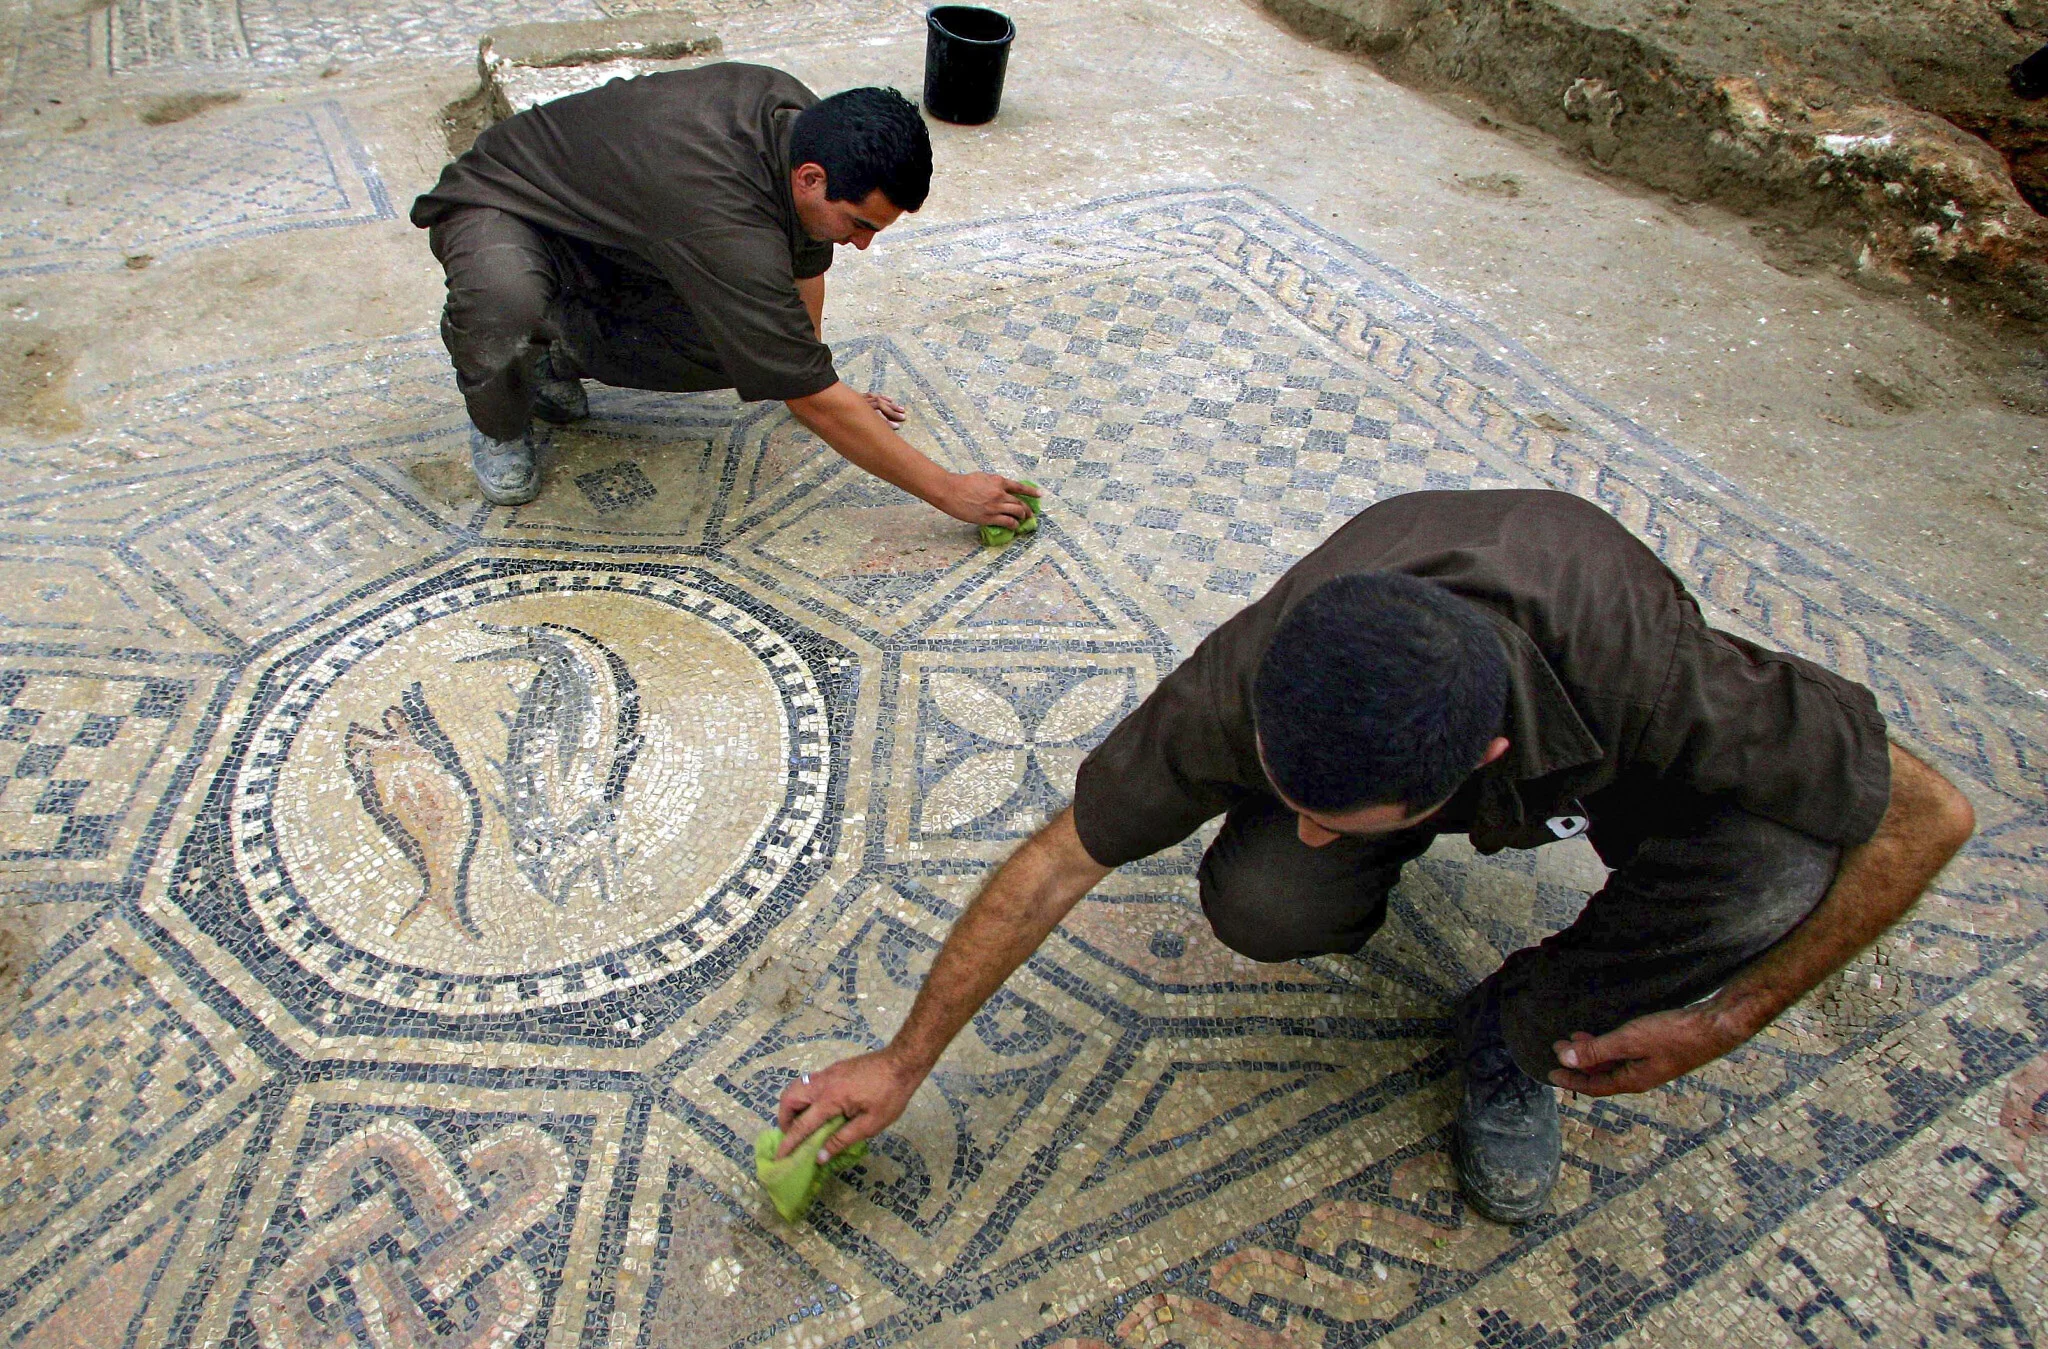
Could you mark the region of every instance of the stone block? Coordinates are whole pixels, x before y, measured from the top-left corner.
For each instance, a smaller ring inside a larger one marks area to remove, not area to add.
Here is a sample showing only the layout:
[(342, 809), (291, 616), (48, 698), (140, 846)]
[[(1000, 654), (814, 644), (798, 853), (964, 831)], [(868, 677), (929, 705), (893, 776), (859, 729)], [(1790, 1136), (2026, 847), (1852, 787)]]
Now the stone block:
[(607, 20), (509, 25), (485, 36), (479, 44), (478, 69), (491, 120), (499, 120), (551, 100), (600, 86), (610, 80), (699, 65), (723, 58), (719, 36), (685, 13), (648, 13)]

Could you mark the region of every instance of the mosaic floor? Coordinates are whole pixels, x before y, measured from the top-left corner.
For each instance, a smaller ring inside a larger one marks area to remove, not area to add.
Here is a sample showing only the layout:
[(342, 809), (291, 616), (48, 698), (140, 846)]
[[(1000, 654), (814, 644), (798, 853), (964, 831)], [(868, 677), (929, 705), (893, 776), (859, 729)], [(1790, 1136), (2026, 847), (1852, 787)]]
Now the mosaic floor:
[[(1562, 386), (1518, 347), (1254, 192), (1187, 191), (1105, 200), (1056, 216), (923, 230), (890, 249), (924, 317), (839, 349), (847, 377), (911, 404), (910, 437), (947, 464), (1021, 471), (1049, 489), (1047, 528), (1005, 552), (847, 467), (772, 406), (597, 389), (591, 422), (560, 435), (545, 495), (516, 511), (482, 506), (466, 483), (462, 415), (431, 333), (101, 390), (120, 425), (48, 446), (7, 445), (0, 501), (0, 887), (69, 928), (29, 969), (0, 1044), (0, 1339), (11, 1346), (997, 1344), (1084, 1348), (1670, 1343), (1707, 1325), (1730, 1343), (2038, 1345), (2048, 1333), (2048, 922), (2041, 869), (2046, 672)], [(1212, 941), (1192, 897), (1196, 845), (1118, 872), (981, 1015), (904, 1118), (802, 1229), (779, 1224), (750, 1185), (750, 1142), (791, 1074), (885, 1039), (976, 881), (1064, 801), (1077, 761), (1191, 644), (1357, 509), (1415, 487), (1550, 485), (1598, 500), (1653, 544), (1728, 625), (1868, 681), (1903, 739), (1969, 787), (1984, 829), (1910, 924), (1750, 1047), (1657, 1094), (1571, 1103), (1556, 1212), (1514, 1230), (1469, 1215), (1447, 1170), (1448, 1003), (1508, 951), (1569, 920), (1600, 869), (1578, 844), (1483, 860), (1448, 840), (1412, 869), (1369, 956), (1258, 967)], [(389, 209), (359, 164), (295, 205), (282, 213)], [(79, 266), (132, 240), (7, 234), (15, 256)], [(335, 165), (347, 126), (298, 113)]]

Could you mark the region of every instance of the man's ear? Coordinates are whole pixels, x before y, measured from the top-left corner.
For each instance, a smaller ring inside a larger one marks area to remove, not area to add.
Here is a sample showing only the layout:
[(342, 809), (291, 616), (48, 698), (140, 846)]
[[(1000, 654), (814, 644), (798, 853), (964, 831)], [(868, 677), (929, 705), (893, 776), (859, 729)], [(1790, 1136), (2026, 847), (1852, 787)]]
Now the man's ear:
[(827, 174), (823, 166), (815, 162), (806, 162), (795, 167), (792, 172), (792, 185), (809, 195), (814, 194), (822, 198), (827, 182)]

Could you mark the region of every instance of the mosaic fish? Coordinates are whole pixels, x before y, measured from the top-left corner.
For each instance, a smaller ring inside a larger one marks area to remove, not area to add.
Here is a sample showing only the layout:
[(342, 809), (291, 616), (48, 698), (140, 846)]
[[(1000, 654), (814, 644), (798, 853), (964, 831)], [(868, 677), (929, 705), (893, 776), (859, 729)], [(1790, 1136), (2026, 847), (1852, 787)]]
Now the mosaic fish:
[(420, 894), (395, 927), (394, 936), (430, 907), (474, 940), (482, 937), (466, 906), (469, 872), (482, 835), (483, 812), (480, 795), (428, 704), (420, 683), (415, 682), (382, 715), (382, 731), (353, 721), (344, 736), (344, 760), (364, 810), (420, 876)]
[(619, 808), (629, 774), (642, 744), (638, 688), (622, 660), (590, 635), (561, 624), (510, 627), (482, 624), (486, 632), (518, 639), (513, 646), (464, 658), (468, 661), (531, 661), (536, 668), (506, 722), (508, 732), (504, 759), (494, 762), (504, 793), (492, 802), (507, 821), (516, 866), (538, 893), (559, 907), (584, 880), (596, 884), (600, 900), (608, 900), (620, 877)]

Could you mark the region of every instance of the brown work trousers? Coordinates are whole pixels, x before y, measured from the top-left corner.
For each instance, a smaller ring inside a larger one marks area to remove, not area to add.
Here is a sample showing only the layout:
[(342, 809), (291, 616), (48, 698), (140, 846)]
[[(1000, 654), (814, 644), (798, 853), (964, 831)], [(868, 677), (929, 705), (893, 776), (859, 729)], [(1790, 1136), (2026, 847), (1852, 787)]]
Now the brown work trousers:
[(588, 377), (617, 387), (690, 392), (732, 387), (688, 306), (668, 283), (584, 242), (538, 228), (518, 216), (492, 208), (471, 206), (454, 212), (430, 228), (428, 242), (446, 272), (447, 295), (440, 330), (473, 424), (493, 440), (512, 440), (524, 435), (530, 425), (539, 359), (551, 347), (574, 367), (555, 373)]
[[(1618, 824), (1604, 828), (1596, 806), (1589, 835), (1611, 874), (1574, 922), (1535, 946), (1514, 952), (1490, 978), (1500, 995), (1502, 1024), (1508, 1047), (1523, 1070), (1543, 1082), (1558, 1065), (1552, 1046), (1578, 1030), (1601, 1035), (1638, 1016), (1688, 1005), (1710, 994), (1802, 920), (1823, 898), (1839, 867), (1840, 849), (1731, 806), (1690, 811), (1650, 833)], [(1258, 796), (1233, 809), (1199, 867), (1200, 899), (1216, 936), (1228, 947), (1261, 962), (1360, 952), (1383, 923), (1390, 891), (1404, 864), (1426, 851), (1435, 833), (1420, 829), (1373, 840), (1346, 838), (1319, 849), (1299, 842), (1295, 814), (1270, 797)]]

